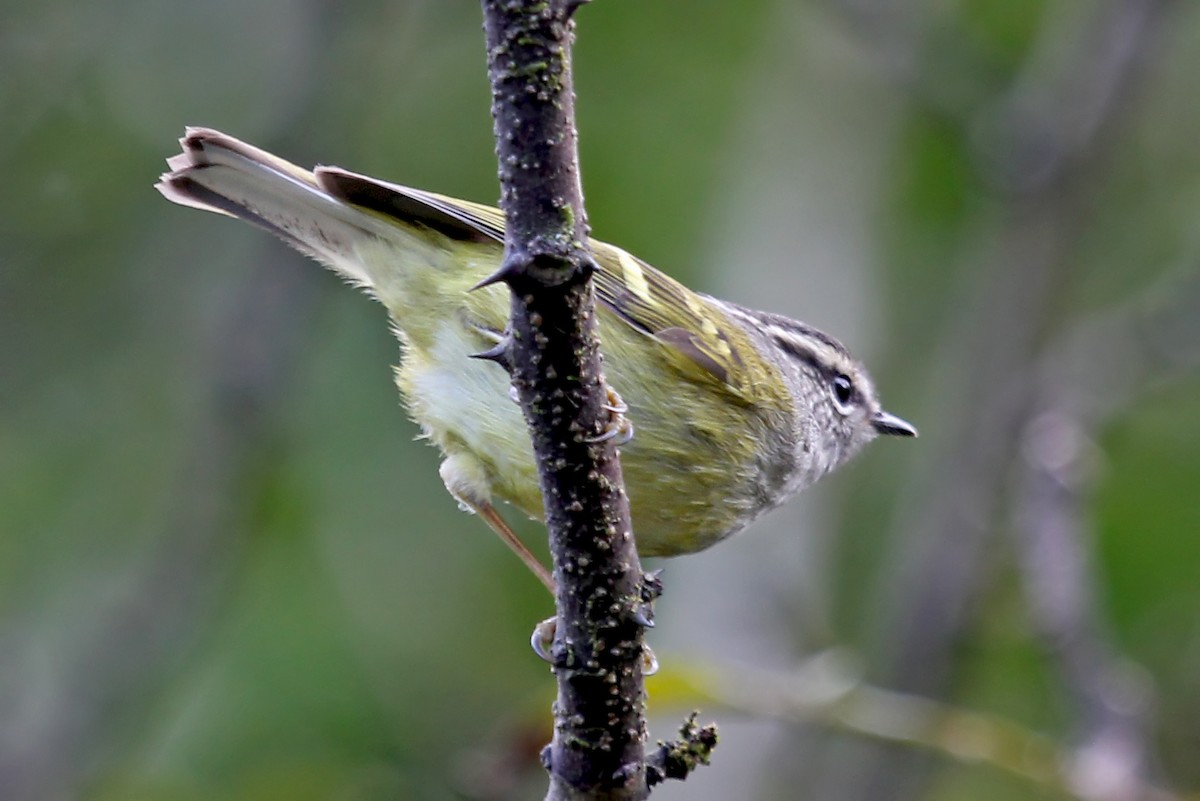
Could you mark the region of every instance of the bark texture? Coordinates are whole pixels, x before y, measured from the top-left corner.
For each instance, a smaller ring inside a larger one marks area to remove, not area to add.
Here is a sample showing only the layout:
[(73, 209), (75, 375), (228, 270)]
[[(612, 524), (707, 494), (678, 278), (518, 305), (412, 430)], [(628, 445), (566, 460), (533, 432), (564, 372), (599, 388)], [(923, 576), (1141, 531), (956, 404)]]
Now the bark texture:
[(642, 669), (644, 607), (643, 584), (615, 444), (604, 436), (614, 421), (602, 372), (590, 276), (595, 268), (587, 249), (587, 226), (579, 180), (570, 61), (574, 11), (579, 3), (482, 0), (503, 211), (508, 217), (504, 265), (486, 283), (505, 282), (513, 292), (509, 338), (513, 380), (530, 430), (540, 475), (556, 581), (557, 630), (551, 654), (558, 683), (553, 742), (543, 754), (551, 776), (549, 799), (634, 799), (646, 797), (644, 696)]

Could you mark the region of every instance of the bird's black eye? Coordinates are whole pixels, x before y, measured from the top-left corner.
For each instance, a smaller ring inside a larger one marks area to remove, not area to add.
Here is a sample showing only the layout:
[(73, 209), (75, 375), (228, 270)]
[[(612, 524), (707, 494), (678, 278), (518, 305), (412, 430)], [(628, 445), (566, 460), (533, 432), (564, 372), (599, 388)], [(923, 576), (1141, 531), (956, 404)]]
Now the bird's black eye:
[(854, 397), (854, 390), (853, 385), (849, 377), (843, 374), (839, 374), (833, 380), (831, 385), (834, 399), (839, 409), (844, 412), (848, 410)]

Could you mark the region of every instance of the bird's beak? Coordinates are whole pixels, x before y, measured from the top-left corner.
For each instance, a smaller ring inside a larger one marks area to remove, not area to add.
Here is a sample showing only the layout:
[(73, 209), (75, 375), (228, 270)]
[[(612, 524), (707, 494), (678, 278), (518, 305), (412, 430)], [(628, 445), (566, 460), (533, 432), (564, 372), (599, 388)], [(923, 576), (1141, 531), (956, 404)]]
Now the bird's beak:
[(881, 409), (871, 417), (871, 421), (877, 432), (881, 434), (910, 437), (919, 436), (916, 428), (906, 421)]

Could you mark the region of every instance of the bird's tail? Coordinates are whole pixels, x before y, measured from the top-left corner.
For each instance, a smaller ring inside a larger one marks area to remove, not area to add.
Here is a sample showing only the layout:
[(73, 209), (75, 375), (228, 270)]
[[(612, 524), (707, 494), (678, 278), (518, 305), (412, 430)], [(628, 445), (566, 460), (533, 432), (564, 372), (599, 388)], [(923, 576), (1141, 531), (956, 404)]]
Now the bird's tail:
[(344, 201), (323, 188), (316, 174), (215, 130), (189, 127), (180, 141), (184, 152), (167, 160), (170, 171), (162, 175), (155, 187), (169, 200), (182, 205), (232, 216), (249, 222), (269, 231), (298, 249), (324, 263), (354, 283), (370, 289), (378, 282), (355, 251), (371, 240), (395, 240), (403, 226)]

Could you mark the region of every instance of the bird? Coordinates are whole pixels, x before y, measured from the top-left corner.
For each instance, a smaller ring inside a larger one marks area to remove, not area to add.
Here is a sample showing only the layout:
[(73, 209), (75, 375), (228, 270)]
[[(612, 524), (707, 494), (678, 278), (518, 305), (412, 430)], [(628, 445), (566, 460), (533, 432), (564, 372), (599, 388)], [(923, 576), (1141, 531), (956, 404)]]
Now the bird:
[[(882, 408), (870, 374), (837, 339), (807, 324), (693, 291), (621, 248), (591, 238), (598, 327), (614, 422), (639, 555), (674, 557), (701, 551), (735, 534), (845, 462), (878, 435), (916, 437), (916, 427)], [(218, 131), (189, 127), (155, 188), (174, 203), (237, 218), (271, 232), (384, 304), (402, 350), (395, 381), (412, 418), (443, 455), (439, 472), (445, 486), (464, 509), (480, 516), (553, 592), (553, 578), (495, 509), (499, 499), (534, 519), (542, 519), (542, 502), (531, 442), (502, 359), (478, 359), (504, 340), (509, 306), (506, 288), (483, 281), (500, 266), (504, 253), (505, 217), (497, 208), (379, 180), (335, 167), (303, 168)]]

